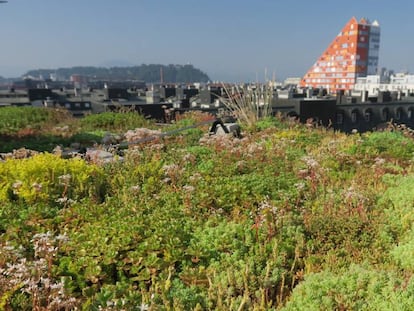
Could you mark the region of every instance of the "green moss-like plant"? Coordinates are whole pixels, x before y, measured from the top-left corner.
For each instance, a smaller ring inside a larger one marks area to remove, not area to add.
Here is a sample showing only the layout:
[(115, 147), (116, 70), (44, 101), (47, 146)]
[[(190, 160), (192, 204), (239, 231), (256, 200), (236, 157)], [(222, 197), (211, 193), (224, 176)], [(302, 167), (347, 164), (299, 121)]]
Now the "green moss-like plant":
[(394, 272), (383, 271), (356, 265), (354, 265), (349, 268), (336, 273), (328, 271), (308, 275), (303, 283), (296, 287), (290, 299), (286, 305), (282, 310), (286, 311), (295, 310), (405, 310), (410, 310), (414, 302), (412, 294), (413, 286), (413, 281), (403, 284), (401, 276)]

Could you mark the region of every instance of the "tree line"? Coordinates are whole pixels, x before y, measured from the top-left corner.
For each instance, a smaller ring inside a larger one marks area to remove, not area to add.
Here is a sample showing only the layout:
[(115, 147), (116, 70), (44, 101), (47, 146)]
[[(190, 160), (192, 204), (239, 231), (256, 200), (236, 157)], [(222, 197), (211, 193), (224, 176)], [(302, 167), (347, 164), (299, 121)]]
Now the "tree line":
[(30, 70), (23, 76), (28, 76), (49, 78), (51, 74), (54, 74), (61, 79), (65, 79), (69, 80), (72, 75), (77, 74), (86, 76), (92, 79), (117, 80), (141, 80), (147, 83), (155, 83), (159, 82), (170, 83), (181, 83), (206, 82), (210, 80), (207, 74), (189, 64), (185, 65), (176, 65), (172, 64), (168, 65), (152, 64), (143, 64), (138, 66), (120, 67), (104, 67), (80, 66), (67, 68)]

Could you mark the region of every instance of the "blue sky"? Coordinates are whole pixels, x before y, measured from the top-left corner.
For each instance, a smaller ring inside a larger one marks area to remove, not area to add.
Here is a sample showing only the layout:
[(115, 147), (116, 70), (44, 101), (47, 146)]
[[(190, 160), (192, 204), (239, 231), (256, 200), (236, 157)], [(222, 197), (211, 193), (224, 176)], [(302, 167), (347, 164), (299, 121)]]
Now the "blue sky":
[(7, 77), (19, 76), (29, 69), (67, 67), (79, 65), (108, 66), (118, 65), (163, 64), (192, 64), (206, 72), (212, 80), (245, 81), (263, 80), (266, 72), (269, 79), (275, 74), (276, 79), (280, 80), (290, 76), (302, 76), (352, 16), (378, 20), (381, 26), (380, 66), (400, 71), (407, 70), (414, 73), (414, 0), (350, 0), (346, 1), (328, 0), (212, 0), (206, 1), (188, 0), (10, 0), (5, 4), (0, 4), (0, 75)]

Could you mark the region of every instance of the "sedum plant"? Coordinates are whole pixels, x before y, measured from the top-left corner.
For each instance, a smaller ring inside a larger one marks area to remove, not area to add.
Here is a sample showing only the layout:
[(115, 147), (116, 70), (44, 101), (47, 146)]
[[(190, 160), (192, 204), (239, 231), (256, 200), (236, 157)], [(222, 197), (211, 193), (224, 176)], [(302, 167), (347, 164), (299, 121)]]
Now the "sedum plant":
[(28, 203), (41, 202), (59, 202), (63, 203), (69, 199), (76, 200), (88, 197), (99, 199), (102, 192), (104, 178), (102, 169), (94, 165), (87, 164), (84, 160), (77, 158), (67, 160), (52, 154), (45, 153), (36, 155), (30, 158), (20, 160), (16, 159), (10, 159), (0, 163), (0, 201), (7, 202), (11, 201), (22, 200)]
[(286, 311), (295, 310), (405, 310), (410, 310), (414, 301), (412, 294), (414, 287), (414, 283), (411, 279), (403, 283), (401, 276), (397, 272), (379, 271), (372, 268), (356, 265), (352, 265), (347, 269), (337, 272), (325, 271), (318, 273), (308, 275), (302, 283), (295, 288), (290, 299), (282, 310)]
[(58, 279), (54, 274), (53, 265), (57, 258), (59, 247), (67, 241), (67, 236), (63, 235), (53, 236), (51, 232), (35, 234), (31, 240), (34, 254), (33, 259), (29, 260), (23, 256), (22, 249), (15, 248), (9, 245), (0, 245), (0, 252), (6, 261), (0, 260), (0, 310), (10, 310), (10, 307), (15, 310), (46, 310), (50, 311), (59, 310), (71, 310), (76, 309), (77, 300), (69, 295), (65, 286), (65, 278)]

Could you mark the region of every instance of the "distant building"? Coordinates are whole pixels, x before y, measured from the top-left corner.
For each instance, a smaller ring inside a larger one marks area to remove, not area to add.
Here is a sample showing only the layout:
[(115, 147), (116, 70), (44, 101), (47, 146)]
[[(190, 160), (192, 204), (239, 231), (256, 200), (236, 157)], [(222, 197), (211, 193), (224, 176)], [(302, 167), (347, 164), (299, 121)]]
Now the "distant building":
[(176, 96), (176, 87), (173, 85), (170, 86), (166, 85), (161, 85), (160, 89), (159, 87), (160, 99), (161, 101), (165, 101), (166, 99), (171, 98)]
[(75, 87), (79, 87), (86, 86), (88, 83), (88, 78), (85, 76), (77, 74), (74, 74), (70, 76), (70, 80), (74, 85)]
[(146, 100), (147, 104), (159, 104), (160, 102), (160, 94), (159, 90), (153, 87), (150, 90), (146, 91)]
[(369, 23), (366, 19), (362, 19), (358, 22), (354, 16), (345, 26), (315, 63), (309, 70), (302, 79), (300, 84), (302, 87), (325, 88), (331, 93), (335, 93), (340, 90), (349, 90), (353, 88), (357, 78), (377, 74), (378, 66), (380, 35), (380, 28), (378, 22)]
[(387, 91), (392, 92), (403, 93), (408, 95), (414, 93), (414, 75), (403, 73), (397, 73), (390, 76), (373, 75), (369, 75), (365, 77), (357, 78), (357, 82), (354, 86), (354, 91), (367, 91), (369, 96), (377, 96), (379, 92), (383, 92)]
[(283, 83), (283, 86), (296, 86), (300, 84), (301, 82), (301, 78), (299, 77), (289, 77), (285, 79)]

